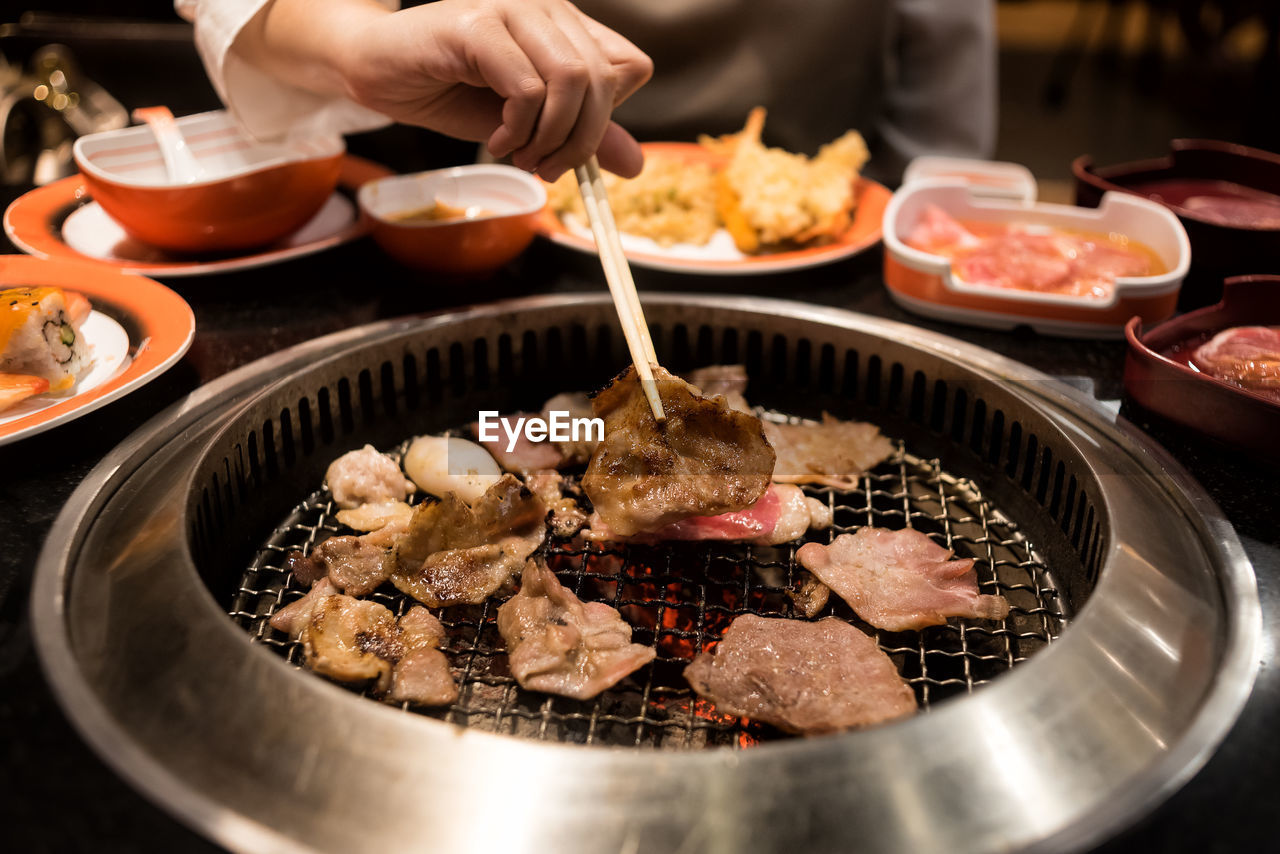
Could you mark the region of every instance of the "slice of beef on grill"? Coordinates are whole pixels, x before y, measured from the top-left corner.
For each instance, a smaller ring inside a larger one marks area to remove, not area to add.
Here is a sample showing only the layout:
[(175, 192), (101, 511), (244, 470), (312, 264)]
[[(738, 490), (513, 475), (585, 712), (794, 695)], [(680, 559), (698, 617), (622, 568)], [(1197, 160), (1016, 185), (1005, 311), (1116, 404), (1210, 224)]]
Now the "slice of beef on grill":
[(300, 552), (291, 552), (286, 559), (286, 564), (300, 583), (309, 584), (325, 576), (341, 591), (353, 596), (362, 596), (372, 592), (388, 579), (394, 568), (394, 560), (390, 549), (372, 543), (360, 537), (345, 535), (328, 538), (320, 543), (305, 558)]
[(519, 593), (501, 606), (498, 613), (498, 626), (507, 646), (511, 672), (523, 688), (580, 699), (589, 699), (654, 659), (656, 653), (653, 648), (631, 643), (631, 628), (614, 608), (599, 602), (582, 602), (559, 582), (554, 573), (543, 562), (534, 560), (526, 563)]
[(509, 473), (489, 488), (471, 507), (451, 492), (440, 501), (416, 506), (406, 532), (395, 547), (395, 568), (391, 576), (393, 585), (431, 608), (463, 603), (479, 604), (503, 586), (524, 565), (524, 561), (542, 544), (546, 534), (545, 518), (548, 511), (542, 501)]
[(827, 528), (831, 523), (831, 514), (827, 506), (816, 499), (806, 497), (798, 486), (784, 484), (771, 484), (763, 496), (747, 509), (711, 516), (694, 516), (670, 523), (652, 531), (641, 532), (629, 537), (621, 537), (610, 530), (597, 515), (585, 536), (589, 539), (620, 542), (717, 541), (744, 542), (765, 545), (777, 545), (800, 538), (811, 528)]
[(917, 707), (914, 695), (889, 658), (870, 637), (835, 617), (813, 622), (743, 614), (735, 618), (713, 651), (700, 653), (683, 673), (697, 694), (713, 702), (719, 711), (770, 724), (790, 733), (812, 735), (868, 726), (912, 714)]
[(702, 398), (689, 384), (656, 367), (655, 378), (666, 415), (665, 424), (656, 422), (632, 365), (594, 398), (593, 410), (605, 423), (605, 436), (593, 455), (581, 484), (602, 520), (617, 536), (629, 536), (693, 516), (710, 516), (748, 508), (766, 493), (776, 458), (756, 417), (730, 409), (722, 398)]
[(773, 478), (776, 482), (799, 483), (812, 483), (848, 489), (856, 486), (858, 477), (892, 455), (895, 447), (874, 424), (840, 420), (824, 412), (821, 423), (804, 422), (796, 424), (765, 422), (764, 430), (777, 455)]
[(807, 543), (797, 551), (797, 560), (846, 602), (863, 620), (878, 628), (890, 631), (903, 631), (944, 624), (951, 616), (1000, 620), (1008, 616), (1009, 604), (1002, 596), (979, 594), (973, 559), (953, 559), (953, 553), (917, 530), (907, 529), (896, 531), (865, 526), (853, 534), (841, 534), (830, 544)]

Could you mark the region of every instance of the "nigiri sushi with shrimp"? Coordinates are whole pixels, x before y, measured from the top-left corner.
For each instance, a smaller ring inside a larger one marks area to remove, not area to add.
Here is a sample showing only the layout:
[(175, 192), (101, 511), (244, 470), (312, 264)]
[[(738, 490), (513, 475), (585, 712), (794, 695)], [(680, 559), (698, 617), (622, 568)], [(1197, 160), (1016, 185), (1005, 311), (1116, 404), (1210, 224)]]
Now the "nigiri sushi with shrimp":
[(91, 312), (90, 302), (81, 294), (52, 287), (18, 287), (0, 290), (0, 411), (5, 409), (34, 394), (65, 391), (74, 385), (80, 373), (89, 363), (88, 347), (80, 333), (80, 327)]

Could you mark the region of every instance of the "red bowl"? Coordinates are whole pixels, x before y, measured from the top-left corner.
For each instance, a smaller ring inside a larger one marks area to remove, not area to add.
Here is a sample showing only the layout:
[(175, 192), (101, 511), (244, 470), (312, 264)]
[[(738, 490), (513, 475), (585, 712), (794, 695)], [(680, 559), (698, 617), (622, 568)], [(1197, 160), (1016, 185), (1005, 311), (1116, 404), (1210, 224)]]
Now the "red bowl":
[[(403, 264), (422, 271), (454, 275), (473, 276), (487, 274), (507, 264), (526, 249), (535, 237), (535, 225), (547, 198), (542, 182), (521, 170), (501, 164), (475, 164), (372, 180), (361, 187), (357, 197), (363, 215), (371, 222), (372, 235), (380, 247)], [(407, 221), (399, 218), (402, 214), (431, 207), (437, 202), (472, 212), (467, 218)]]
[(279, 143), (260, 143), (244, 135), (225, 111), (218, 111), (179, 118), (176, 123), (208, 177), (188, 184), (168, 179), (153, 132), (148, 127), (133, 127), (81, 137), (74, 145), (75, 159), (92, 197), (129, 235), (145, 243), (168, 250), (195, 253), (243, 250), (268, 244), (300, 228), (324, 205), (338, 182), (345, 148), (340, 136)]
[(1178, 305), (1184, 309), (1207, 305), (1218, 299), (1224, 277), (1265, 272), (1280, 273), (1280, 226), (1232, 225), (1181, 205), (1182, 197), (1193, 186), (1196, 192), (1280, 196), (1280, 155), (1228, 142), (1180, 139), (1170, 142), (1170, 153), (1163, 157), (1102, 167), (1096, 166), (1086, 154), (1072, 163), (1078, 205), (1096, 206), (1105, 192), (1118, 190), (1137, 194), (1165, 204), (1177, 215), (1186, 229), (1192, 248), (1192, 265)]
[(1144, 332), (1140, 317), (1131, 319), (1125, 329), (1128, 348), (1124, 372), (1124, 388), (1133, 401), (1153, 413), (1272, 461), (1280, 462), (1280, 402), (1191, 368), (1187, 360), (1191, 349), (1221, 331), (1235, 326), (1280, 325), (1280, 276), (1259, 275), (1230, 278), (1224, 282), (1222, 299), (1218, 304), (1183, 315)]

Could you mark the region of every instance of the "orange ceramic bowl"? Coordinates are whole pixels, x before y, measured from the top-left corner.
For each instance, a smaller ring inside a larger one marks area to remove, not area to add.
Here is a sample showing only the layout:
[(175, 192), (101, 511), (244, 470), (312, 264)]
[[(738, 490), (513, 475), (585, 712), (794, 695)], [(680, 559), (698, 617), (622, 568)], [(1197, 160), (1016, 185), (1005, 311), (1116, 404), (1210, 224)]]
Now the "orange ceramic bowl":
[[(384, 250), (405, 265), (426, 271), (453, 274), (475, 274), (493, 271), (512, 260), (527, 248), (534, 236), (537, 217), (546, 204), (546, 192), (541, 181), (514, 167), (494, 164), (478, 164), (373, 180), (359, 188), (358, 199), (362, 211), (370, 220), (373, 237)], [(464, 218), (401, 220), (402, 215), (431, 208), (436, 203), (469, 212)]]
[(341, 138), (335, 136), (280, 143), (258, 143), (244, 134), (224, 110), (183, 117), (175, 122), (208, 178), (189, 184), (169, 180), (154, 135), (148, 127), (135, 127), (85, 136), (76, 141), (73, 154), (91, 195), (133, 238), (167, 250), (194, 253), (240, 250), (266, 245), (300, 228), (320, 209), (336, 187), (345, 147)]

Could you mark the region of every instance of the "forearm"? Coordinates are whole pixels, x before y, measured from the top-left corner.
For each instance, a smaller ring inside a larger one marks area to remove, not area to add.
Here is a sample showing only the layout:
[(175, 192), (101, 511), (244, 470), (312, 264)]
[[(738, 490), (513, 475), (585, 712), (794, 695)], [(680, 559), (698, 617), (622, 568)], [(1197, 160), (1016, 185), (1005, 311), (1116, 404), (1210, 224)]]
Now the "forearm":
[(336, 96), (348, 96), (346, 68), (353, 38), (368, 23), (391, 12), (374, 0), (271, 0), (241, 31), (234, 43), (234, 50), (246, 61), (277, 78), (318, 94)]

